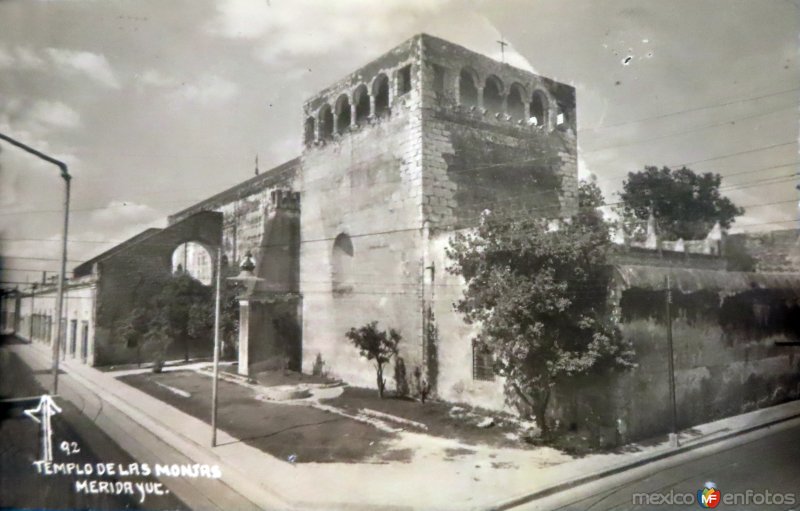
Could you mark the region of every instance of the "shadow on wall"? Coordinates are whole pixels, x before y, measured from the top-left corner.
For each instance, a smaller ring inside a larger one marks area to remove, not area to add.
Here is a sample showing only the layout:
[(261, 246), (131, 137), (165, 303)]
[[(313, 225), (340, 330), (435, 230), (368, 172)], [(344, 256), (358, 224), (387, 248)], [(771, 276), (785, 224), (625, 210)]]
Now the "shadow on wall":
[[(800, 398), (800, 355), (793, 352), (796, 348), (776, 346), (776, 341), (800, 338), (797, 303), (786, 291), (758, 289), (724, 297), (710, 291), (687, 293), (673, 292), (673, 332), (678, 425), (680, 429)], [(625, 291), (620, 302), (623, 334), (633, 342), (638, 366), (634, 369), (599, 378), (584, 378), (559, 396), (554, 408), (564, 428), (585, 431), (595, 438), (607, 439), (615, 436), (625, 442), (651, 438), (669, 431), (671, 420), (664, 292), (633, 288)]]

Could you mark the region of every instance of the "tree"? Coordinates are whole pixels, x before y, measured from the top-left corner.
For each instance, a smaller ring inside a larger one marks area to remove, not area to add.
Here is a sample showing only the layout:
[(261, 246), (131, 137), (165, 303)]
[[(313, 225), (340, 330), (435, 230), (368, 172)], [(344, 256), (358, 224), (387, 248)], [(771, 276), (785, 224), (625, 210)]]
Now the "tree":
[(743, 209), (737, 206), (729, 199), (720, 195), (721, 175), (706, 173), (699, 174), (685, 167), (673, 171), (667, 167), (660, 168), (649, 166), (642, 171), (628, 173), (628, 179), (623, 182), (623, 191), (620, 195), (622, 202), (620, 211), (627, 233), (636, 237), (641, 237), (645, 230), (645, 226), (652, 210), (659, 235), (664, 239), (671, 240), (704, 238), (718, 221), (723, 228), (729, 228), (736, 217), (744, 213)]
[(149, 311), (144, 307), (134, 307), (128, 315), (123, 318), (117, 328), (117, 332), (126, 343), (127, 347), (136, 350), (136, 354), (137, 366), (141, 367), (141, 353), (149, 327), (150, 318)]
[(385, 380), (383, 376), (384, 367), (398, 351), (398, 345), (401, 339), (401, 335), (395, 329), (383, 330), (378, 330), (376, 320), (370, 323), (357, 329), (352, 327), (345, 335), (359, 349), (360, 355), (368, 360), (374, 360), (377, 374), (377, 384), (380, 398), (383, 398), (385, 386)]
[(153, 318), (151, 326), (156, 325), (162, 332), (164, 337), (180, 344), (183, 348), (185, 361), (189, 361), (190, 353), (190, 343), (192, 339), (202, 338), (197, 335), (207, 337), (207, 312), (205, 316), (199, 309), (213, 313), (213, 297), (212, 290), (189, 275), (181, 274), (168, 279), (153, 300), (152, 305)]
[(505, 394), (509, 403), (532, 413), (545, 436), (549, 434), (548, 406), (554, 391), (577, 376), (632, 365), (633, 353), (630, 344), (622, 338), (614, 316), (607, 309), (608, 264), (606, 258), (610, 245), (609, 231), (596, 209), (602, 198), (595, 184), (582, 184), (579, 191), (579, 214), (554, 228), (553, 224), (539, 218), (521, 217), (511, 220), (499, 218), (489, 213), (484, 215), (479, 226), (473, 230), (457, 233), (447, 249), (452, 264), (447, 270), (463, 277), (466, 285), (463, 296), (455, 305), (467, 323), (479, 326), (477, 345), (492, 354), (495, 373), (505, 378)]

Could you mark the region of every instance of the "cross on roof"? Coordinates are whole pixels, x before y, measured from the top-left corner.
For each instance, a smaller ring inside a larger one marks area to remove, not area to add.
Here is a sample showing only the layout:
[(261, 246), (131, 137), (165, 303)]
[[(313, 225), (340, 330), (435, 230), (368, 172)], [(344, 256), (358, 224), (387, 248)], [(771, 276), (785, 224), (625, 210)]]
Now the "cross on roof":
[(497, 40), (497, 42), (500, 46), (501, 50), (501, 62), (505, 63), (504, 54), (505, 47), (509, 44), (506, 42), (501, 38), (501, 40)]

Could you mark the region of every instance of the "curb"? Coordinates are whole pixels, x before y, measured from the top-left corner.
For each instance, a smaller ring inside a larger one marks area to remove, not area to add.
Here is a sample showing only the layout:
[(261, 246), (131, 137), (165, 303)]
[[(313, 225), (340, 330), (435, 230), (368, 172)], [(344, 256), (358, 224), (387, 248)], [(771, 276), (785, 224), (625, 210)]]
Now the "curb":
[(800, 412), (748, 427), (716, 437), (699, 441), (695, 443), (666, 451), (655, 453), (651, 456), (610, 468), (585, 476), (558, 484), (518, 497), (511, 499), (496, 506), (488, 508), (492, 511), (502, 511), (570, 489), (658, 461), (700, 448), (743, 435), (758, 430), (768, 428), (775, 425), (795, 419), (800, 418)]
[[(216, 453), (179, 432), (172, 429), (159, 418), (133, 404), (126, 402), (125, 398), (112, 391), (103, 388), (72, 366), (70, 360), (62, 360), (62, 368), (81, 386), (100, 397), (103, 403), (115, 408), (131, 421), (152, 432), (159, 431), (158, 436), (187, 458), (197, 463), (216, 463), (223, 469), (223, 477), (219, 480), (257, 507), (263, 509), (287, 510), (296, 508), (296, 503), (288, 500), (285, 496), (250, 478), (249, 474), (242, 472), (239, 468), (221, 457)], [(38, 346), (29, 344), (38, 354), (46, 356)], [(95, 370), (87, 365), (87, 369)]]

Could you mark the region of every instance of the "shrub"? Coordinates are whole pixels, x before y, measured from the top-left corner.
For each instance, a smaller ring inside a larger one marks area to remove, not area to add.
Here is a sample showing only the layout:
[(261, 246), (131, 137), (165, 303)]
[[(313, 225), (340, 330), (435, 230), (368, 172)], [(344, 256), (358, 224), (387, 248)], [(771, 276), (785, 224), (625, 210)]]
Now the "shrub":
[(378, 330), (376, 320), (359, 328), (351, 328), (345, 335), (359, 350), (361, 356), (369, 360), (373, 360), (375, 364), (378, 390), (380, 398), (383, 398), (385, 386), (385, 380), (383, 376), (384, 365), (388, 363), (392, 357), (396, 355), (398, 350), (398, 344), (401, 339), (401, 335), (395, 329), (383, 330)]

